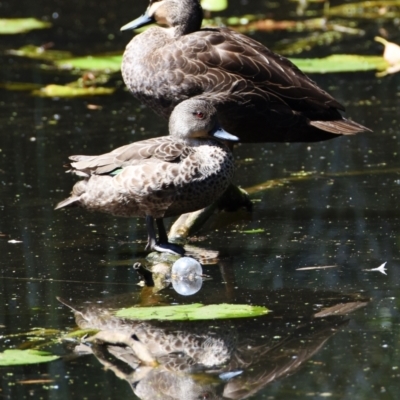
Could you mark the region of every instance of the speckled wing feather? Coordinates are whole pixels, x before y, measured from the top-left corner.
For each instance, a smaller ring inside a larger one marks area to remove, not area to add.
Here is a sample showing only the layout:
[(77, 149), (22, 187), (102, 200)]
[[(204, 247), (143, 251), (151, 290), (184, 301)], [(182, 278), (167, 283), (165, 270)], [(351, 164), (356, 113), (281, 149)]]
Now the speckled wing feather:
[(165, 137), (154, 138), (126, 145), (118, 148), (109, 153), (96, 156), (89, 156), (79, 155), (71, 156), (70, 159), (74, 161), (71, 165), (72, 169), (69, 171), (81, 176), (85, 176), (107, 174), (119, 168), (133, 165), (142, 164), (147, 161), (151, 162), (156, 160), (170, 162), (178, 161), (183, 154), (185, 146), (181, 142), (171, 139), (170, 137), (164, 136)]
[[(343, 118), (339, 112), (345, 108), (331, 96), (319, 87), (287, 59), (274, 53), (253, 39), (228, 29), (210, 29), (206, 28), (167, 42), (142, 61), (140, 66), (128, 57), (126, 61), (126, 82), (133, 94), (150, 106), (157, 112), (168, 117), (174, 106), (185, 99), (196, 96), (205, 98), (216, 106), (221, 115), (219, 120), (225, 128), (245, 141), (305, 141), (322, 140), (323, 131), (338, 134), (351, 134), (366, 130), (363, 126)], [(129, 70), (129, 65), (134, 65), (135, 72)]]
[[(321, 89), (292, 63), (288, 60), (274, 53), (256, 41), (243, 35), (227, 29), (204, 29), (171, 42), (163, 48), (161, 54), (154, 54), (147, 66), (155, 76), (151, 83), (155, 92), (162, 90), (167, 98), (173, 98), (175, 93), (186, 93), (187, 97), (206, 92), (223, 92), (234, 93), (238, 90), (242, 92), (262, 90), (270, 102), (282, 104), (286, 103), (295, 109), (309, 111), (310, 107), (316, 110), (320, 107), (325, 109), (332, 107), (337, 109), (344, 110), (343, 106), (327, 93)], [(172, 85), (169, 96), (167, 85)], [(246, 79), (246, 87), (240, 83)]]

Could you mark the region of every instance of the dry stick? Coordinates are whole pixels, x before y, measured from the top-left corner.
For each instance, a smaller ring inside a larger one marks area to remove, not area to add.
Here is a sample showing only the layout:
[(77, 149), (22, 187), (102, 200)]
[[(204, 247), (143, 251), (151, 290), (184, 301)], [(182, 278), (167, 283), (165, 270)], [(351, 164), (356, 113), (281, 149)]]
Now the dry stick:
[(247, 194), (244, 190), (233, 185), (230, 185), (220, 199), (209, 206), (200, 210), (194, 212), (181, 215), (175, 222), (171, 228), (168, 236), (170, 241), (181, 243), (185, 241), (189, 235), (201, 228), (204, 224), (211, 216), (217, 208), (220, 208), (234, 210), (242, 207), (251, 208), (251, 202)]

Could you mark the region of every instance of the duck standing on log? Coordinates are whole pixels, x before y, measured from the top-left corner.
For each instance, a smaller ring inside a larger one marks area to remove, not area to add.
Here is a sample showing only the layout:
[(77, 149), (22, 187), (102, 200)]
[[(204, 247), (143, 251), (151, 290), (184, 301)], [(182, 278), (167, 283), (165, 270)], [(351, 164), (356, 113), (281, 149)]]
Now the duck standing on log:
[(326, 140), (342, 135), (352, 135), (369, 129), (342, 116), (343, 106), (330, 95), (319, 87), (287, 59), (273, 52), (257, 41), (227, 28), (201, 28), (203, 13), (199, 0), (152, 0), (142, 16), (123, 26), (122, 30), (135, 29), (155, 22), (163, 26), (153, 27), (134, 37), (125, 50), (122, 63), (122, 75), (125, 83), (134, 96), (167, 119), (177, 104), (189, 98), (204, 98), (216, 107), (222, 128), (239, 137), (241, 142), (309, 142)]

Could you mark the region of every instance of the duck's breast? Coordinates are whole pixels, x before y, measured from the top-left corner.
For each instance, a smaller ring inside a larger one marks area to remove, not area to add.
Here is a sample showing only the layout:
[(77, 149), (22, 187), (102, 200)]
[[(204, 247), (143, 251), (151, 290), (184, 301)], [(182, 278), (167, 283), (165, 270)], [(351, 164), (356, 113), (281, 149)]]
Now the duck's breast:
[(194, 211), (201, 209), (211, 204), (219, 198), (227, 188), (233, 177), (234, 171), (234, 161), (231, 152), (223, 145), (213, 143), (210, 145), (204, 145), (200, 146), (188, 157), (179, 165), (179, 172), (174, 183), (176, 191), (174, 200), (171, 204), (166, 212), (166, 216), (172, 216)]

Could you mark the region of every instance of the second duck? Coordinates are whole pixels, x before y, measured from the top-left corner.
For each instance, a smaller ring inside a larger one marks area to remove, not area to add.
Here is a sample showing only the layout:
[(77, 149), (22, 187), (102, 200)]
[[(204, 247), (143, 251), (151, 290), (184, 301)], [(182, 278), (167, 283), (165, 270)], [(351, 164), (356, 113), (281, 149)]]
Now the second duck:
[(197, 97), (206, 99), (217, 108), (222, 127), (240, 138), (241, 142), (296, 142), (319, 141), (343, 135), (349, 135), (368, 130), (364, 126), (342, 117), (343, 106), (330, 95), (319, 87), (286, 58), (274, 53), (260, 43), (246, 36), (226, 28), (201, 28), (203, 15), (199, 0), (151, 0), (145, 14), (120, 29), (134, 29), (155, 22), (164, 27), (153, 27), (134, 37), (127, 47), (122, 62), (122, 75), (127, 86), (134, 95), (164, 117), (168, 117), (176, 104), (188, 98)]

